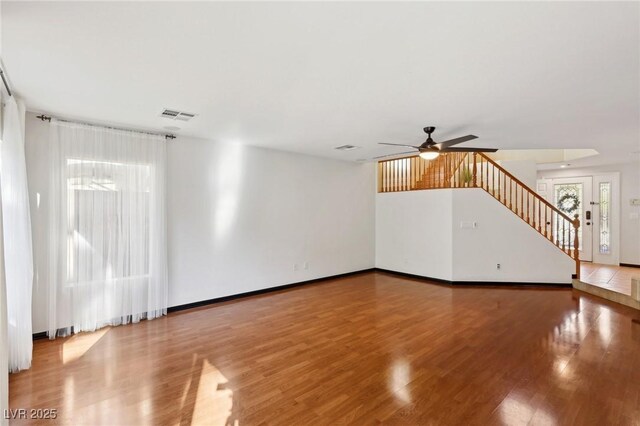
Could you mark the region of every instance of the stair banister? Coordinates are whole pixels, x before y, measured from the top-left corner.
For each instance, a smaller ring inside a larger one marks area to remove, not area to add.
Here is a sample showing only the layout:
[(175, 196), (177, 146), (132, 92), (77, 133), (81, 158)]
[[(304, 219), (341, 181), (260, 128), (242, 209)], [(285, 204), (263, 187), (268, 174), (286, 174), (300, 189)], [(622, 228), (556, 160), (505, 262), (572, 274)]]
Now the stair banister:
[(569, 222), (575, 221), (572, 219), (552, 204), (542, 197), (537, 194), (536, 192), (505, 169), (483, 153), (478, 153), (479, 155), (493, 165), (494, 167), (502, 172), (519, 185), (524, 188), (558, 214)]
[[(389, 160), (381, 160), (378, 164), (378, 192), (388, 192), (448, 188), (482, 188), (575, 261), (576, 265), (576, 277), (580, 277), (579, 242), (579, 234), (580, 221), (577, 214), (572, 219), (482, 152), (463, 153), (455, 152), (443, 154), (433, 160), (425, 160), (416, 155)], [(569, 241), (573, 231), (573, 241)]]

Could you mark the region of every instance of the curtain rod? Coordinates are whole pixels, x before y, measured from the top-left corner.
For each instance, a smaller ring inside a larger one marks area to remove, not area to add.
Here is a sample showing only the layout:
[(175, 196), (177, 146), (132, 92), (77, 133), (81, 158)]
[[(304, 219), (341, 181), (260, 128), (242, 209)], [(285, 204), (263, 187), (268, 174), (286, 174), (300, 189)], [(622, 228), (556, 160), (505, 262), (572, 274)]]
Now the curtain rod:
[[(80, 124), (95, 127), (101, 127), (115, 130), (119, 130), (139, 133), (153, 135), (161, 135), (161, 134), (128, 129), (119, 128), (115, 127), (99, 125), (88, 123), (74, 121), (61, 119), (57, 119), (60, 121), (70, 123)], [(47, 121), (51, 122), (52, 117), (42, 114), (35, 117), (43, 121)], [(169, 139), (171, 140), (176, 139), (176, 136), (172, 134), (164, 134), (165, 139)]]
[(12, 96), (12, 92), (9, 86), (7, 79), (6, 79), (4, 70), (1, 67), (0, 69), (0, 76), (5, 87), (9, 96), (11, 97)]

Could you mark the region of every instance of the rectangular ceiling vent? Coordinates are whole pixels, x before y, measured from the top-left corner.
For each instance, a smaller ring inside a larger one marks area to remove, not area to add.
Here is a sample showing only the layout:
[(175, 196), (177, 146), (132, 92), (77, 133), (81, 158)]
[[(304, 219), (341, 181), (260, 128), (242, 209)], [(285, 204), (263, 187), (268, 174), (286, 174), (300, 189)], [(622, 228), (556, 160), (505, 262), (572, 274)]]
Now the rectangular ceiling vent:
[(195, 114), (169, 109), (164, 109), (159, 116), (173, 120), (185, 121), (189, 121), (197, 115)]
[(343, 145), (341, 146), (335, 147), (336, 150), (344, 151), (348, 151), (360, 148), (358, 146), (350, 145)]

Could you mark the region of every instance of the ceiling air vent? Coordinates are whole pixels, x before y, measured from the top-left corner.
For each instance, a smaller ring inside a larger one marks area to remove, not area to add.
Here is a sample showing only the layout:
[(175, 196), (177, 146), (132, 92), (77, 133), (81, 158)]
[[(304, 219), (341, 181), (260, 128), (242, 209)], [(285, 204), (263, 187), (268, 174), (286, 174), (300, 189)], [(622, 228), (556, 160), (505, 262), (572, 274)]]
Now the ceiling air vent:
[(350, 145), (344, 145), (342, 146), (335, 147), (336, 150), (344, 151), (348, 151), (360, 148), (358, 146)]
[(185, 121), (189, 121), (197, 115), (190, 113), (174, 110), (168, 109), (164, 109), (159, 116), (173, 120)]

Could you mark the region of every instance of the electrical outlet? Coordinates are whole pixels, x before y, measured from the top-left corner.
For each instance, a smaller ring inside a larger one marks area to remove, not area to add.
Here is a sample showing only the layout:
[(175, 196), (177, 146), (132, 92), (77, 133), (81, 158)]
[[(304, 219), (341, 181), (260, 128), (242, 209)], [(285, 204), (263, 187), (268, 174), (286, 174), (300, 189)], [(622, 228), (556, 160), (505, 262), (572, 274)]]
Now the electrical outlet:
[(308, 270), (309, 268), (309, 263), (310, 262), (306, 261), (303, 264), (303, 268), (304, 270)]
[(497, 269), (500, 270), (501, 269), (501, 265), (499, 262), (497, 265)]

